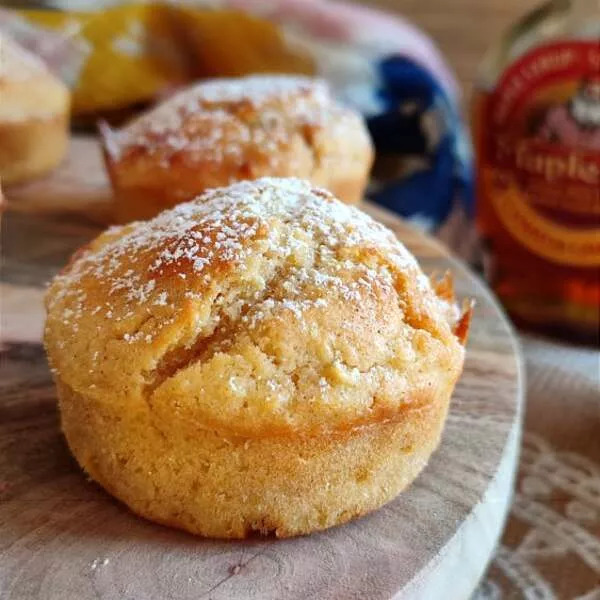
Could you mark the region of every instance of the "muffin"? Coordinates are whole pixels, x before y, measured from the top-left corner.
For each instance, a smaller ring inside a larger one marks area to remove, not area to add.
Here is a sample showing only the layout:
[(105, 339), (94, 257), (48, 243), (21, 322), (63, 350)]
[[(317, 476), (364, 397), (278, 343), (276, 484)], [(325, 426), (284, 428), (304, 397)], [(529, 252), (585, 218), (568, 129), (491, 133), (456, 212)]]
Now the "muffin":
[(391, 232), (354, 207), (341, 203), (328, 192), (296, 179), (266, 178), (212, 190), (149, 221), (111, 228), (78, 252), (47, 291), (46, 348), (57, 386), (63, 431), (74, 456), (89, 476), (141, 516), (200, 535), (223, 538), (242, 538), (256, 531), (285, 537), (308, 533), (348, 521), (389, 502), (416, 477), (439, 442), (453, 387), (462, 370), (469, 311), (459, 315), (448, 280), (433, 285), (423, 274), (416, 261)]
[(4, 184), (14, 184), (41, 175), (58, 165), (66, 153), (68, 137), (70, 94), (66, 86), (49, 72), (45, 65), (35, 56), (21, 47), (9, 37), (0, 32), (0, 178)]
[(221, 186), (240, 180), (252, 180), (265, 176), (291, 176), (308, 179), (315, 185), (326, 187), (346, 203), (357, 203), (361, 199), (373, 158), (371, 141), (361, 116), (333, 100), (325, 82), (306, 77), (277, 76), (270, 75), (205, 81), (175, 95), (118, 131), (111, 130), (105, 123), (100, 128), (105, 160), (115, 194), (115, 211), (119, 222), (152, 217), (162, 210), (193, 198), (206, 189)]

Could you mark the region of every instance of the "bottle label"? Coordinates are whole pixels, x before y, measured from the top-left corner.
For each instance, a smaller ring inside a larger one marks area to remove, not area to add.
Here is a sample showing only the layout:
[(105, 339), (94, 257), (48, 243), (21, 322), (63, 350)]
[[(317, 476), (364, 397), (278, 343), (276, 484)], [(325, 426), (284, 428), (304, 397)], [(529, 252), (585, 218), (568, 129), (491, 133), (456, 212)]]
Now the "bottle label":
[(480, 200), (492, 206), (503, 226), (516, 240), (531, 252), (555, 263), (580, 267), (600, 267), (600, 44), (596, 42), (567, 41), (539, 46), (522, 56), (505, 71), (494, 90), (485, 100), (483, 123), (483, 140), (480, 169)]

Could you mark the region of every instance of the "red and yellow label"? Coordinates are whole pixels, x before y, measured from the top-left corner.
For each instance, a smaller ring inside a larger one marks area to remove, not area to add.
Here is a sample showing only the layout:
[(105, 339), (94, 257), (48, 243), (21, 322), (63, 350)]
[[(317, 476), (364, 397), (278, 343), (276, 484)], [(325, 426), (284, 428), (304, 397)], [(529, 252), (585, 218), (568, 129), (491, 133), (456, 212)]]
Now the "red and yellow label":
[(555, 263), (580, 267), (600, 267), (600, 47), (599, 43), (570, 41), (540, 46), (520, 58), (505, 71), (494, 91), (484, 96), (480, 111), (479, 178), (479, 201), (492, 207), (502, 225), (516, 241), (533, 253)]

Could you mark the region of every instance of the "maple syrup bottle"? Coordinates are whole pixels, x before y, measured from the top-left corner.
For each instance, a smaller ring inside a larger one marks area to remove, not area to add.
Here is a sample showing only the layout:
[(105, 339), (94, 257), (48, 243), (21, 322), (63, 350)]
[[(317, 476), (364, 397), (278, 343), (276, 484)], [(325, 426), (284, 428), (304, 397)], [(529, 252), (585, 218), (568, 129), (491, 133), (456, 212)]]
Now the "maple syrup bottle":
[(517, 325), (597, 343), (600, 336), (600, 0), (551, 0), (516, 24), (484, 58), (478, 77), (472, 111), (477, 161), (477, 223), (484, 242), (486, 276)]

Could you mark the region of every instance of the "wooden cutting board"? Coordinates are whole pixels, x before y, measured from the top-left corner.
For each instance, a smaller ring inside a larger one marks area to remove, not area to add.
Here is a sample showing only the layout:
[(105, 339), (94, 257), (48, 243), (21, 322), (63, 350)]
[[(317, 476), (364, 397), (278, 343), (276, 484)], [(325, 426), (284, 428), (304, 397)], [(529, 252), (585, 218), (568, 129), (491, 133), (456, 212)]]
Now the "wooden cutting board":
[(418, 257), (425, 271), (453, 269), (459, 294), (477, 299), (464, 373), (456, 389), (441, 446), (414, 485), (389, 505), (357, 521), (306, 537), (284, 540), (270, 538), (236, 542), (205, 540), (147, 522), (133, 515), (83, 475), (70, 455), (60, 432), (54, 391), (40, 342), (43, 319), (42, 297), (44, 283), (64, 264), (70, 252), (96, 234), (110, 214), (110, 194), (94, 139), (75, 139), (68, 161), (48, 178), (6, 191), (9, 206), (3, 217), (2, 322), (0, 393), (0, 597), (4, 599), (200, 599), (349, 599), (415, 598), (428, 600), (468, 598), (484, 570), (502, 528), (510, 497), (519, 439), (522, 392), (520, 357), (511, 328), (485, 286), (435, 241), (411, 229), (395, 216), (367, 204), (364, 209), (392, 229)]

